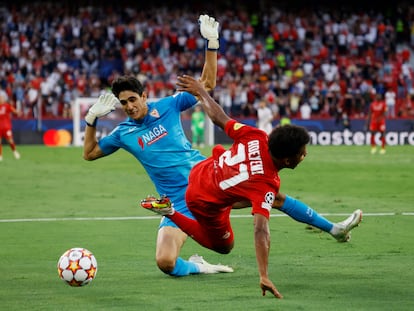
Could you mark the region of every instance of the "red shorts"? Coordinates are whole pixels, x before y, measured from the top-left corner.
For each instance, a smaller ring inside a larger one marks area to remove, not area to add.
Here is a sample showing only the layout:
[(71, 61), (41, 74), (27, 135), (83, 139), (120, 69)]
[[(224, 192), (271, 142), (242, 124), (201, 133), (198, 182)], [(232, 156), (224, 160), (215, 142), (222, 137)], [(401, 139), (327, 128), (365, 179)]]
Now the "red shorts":
[(11, 140), (13, 136), (12, 135), (12, 130), (10, 129), (0, 129), (0, 138), (2, 137), (8, 139), (6, 140)]
[(386, 126), (385, 121), (372, 121), (370, 124), (370, 128), (369, 126), (370, 131), (377, 132), (385, 132)]
[(202, 191), (199, 189), (214, 189), (214, 185), (208, 183), (213, 180), (212, 171), (208, 169), (208, 161), (200, 163), (193, 168), (189, 178), (189, 184), (186, 193), (186, 201), (189, 209), (208, 237), (212, 244), (217, 248), (230, 245), (233, 243), (234, 239), (233, 231), (231, 227), (230, 218), (231, 206), (220, 206), (219, 203), (215, 203), (215, 198), (214, 191)]
[[(187, 191), (186, 196), (187, 205), (194, 217), (203, 229), (211, 244), (216, 248), (225, 248), (228, 246), (233, 244), (234, 238), (233, 230), (231, 227), (230, 218), (231, 206), (222, 208), (219, 208), (211, 203), (207, 204), (203, 201), (200, 201), (197, 197), (197, 192)], [(188, 187), (191, 188), (191, 182)]]
[(189, 208), (192, 213), (200, 225), (204, 230), (208, 236), (210, 241), (213, 243), (215, 248), (220, 248), (228, 246), (233, 244), (234, 240), (234, 234), (231, 226), (230, 219), (231, 205), (230, 207), (224, 208), (212, 213), (211, 212), (207, 215), (203, 211), (203, 207), (195, 209), (193, 208)]

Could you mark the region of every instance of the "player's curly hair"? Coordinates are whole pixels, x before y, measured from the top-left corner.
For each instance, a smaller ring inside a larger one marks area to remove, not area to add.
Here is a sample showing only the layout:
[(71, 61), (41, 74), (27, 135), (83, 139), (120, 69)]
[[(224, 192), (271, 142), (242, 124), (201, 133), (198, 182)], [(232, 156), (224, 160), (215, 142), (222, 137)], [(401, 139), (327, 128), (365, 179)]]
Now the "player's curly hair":
[(120, 76), (113, 81), (112, 86), (112, 93), (118, 98), (120, 93), (123, 91), (131, 91), (137, 93), (140, 97), (144, 91), (144, 87), (143, 86), (140, 82), (139, 80), (132, 76)]
[(310, 137), (306, 129), (303, 127), (290, 124), (286, 124), (288, 125), (278, 126), (269, 134), (269, 138), (268, 142), (269, 150), (272, 156), (278, 159), (289, 158), (296, 156), (300, 152), (302, 147), (310, 142)]

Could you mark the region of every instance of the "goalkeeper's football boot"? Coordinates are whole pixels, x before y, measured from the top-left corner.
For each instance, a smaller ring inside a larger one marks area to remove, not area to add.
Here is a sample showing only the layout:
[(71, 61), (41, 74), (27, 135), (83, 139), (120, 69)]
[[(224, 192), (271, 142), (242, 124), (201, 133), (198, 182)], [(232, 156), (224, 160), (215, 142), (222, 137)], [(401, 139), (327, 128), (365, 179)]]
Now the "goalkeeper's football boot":
[(336, 224), (339, 228), (339, 229), (338, 233), (334, 235), (335, 239), (339, 242), (347, 242), (350, 240), (351, 236), (350, 231), (354, 228), (358, 226), (362, 220), (362, 211), (359, 209), (353, 212), (348, 218), (343, 221)]
[(218, 264), (216, 265), (208, 263), (203, 257), (196, 254), (190, 257), (188, 261), (194, 263), (199, 267), (200, 271), (200, 273), (206, 274), (225, 273), (229, 273), (234, 271), (231, 267), (224, 265)]
[(169, 198), (165, 196), (161, 196), (161, 197), (162, 198), (158, 199), (153, 196), (147, 196), (147, 198), (143, 199), (140, 204), (144, 208), (152, 211), (163, 216), (172, 215), (174, 212), (173, 204)]

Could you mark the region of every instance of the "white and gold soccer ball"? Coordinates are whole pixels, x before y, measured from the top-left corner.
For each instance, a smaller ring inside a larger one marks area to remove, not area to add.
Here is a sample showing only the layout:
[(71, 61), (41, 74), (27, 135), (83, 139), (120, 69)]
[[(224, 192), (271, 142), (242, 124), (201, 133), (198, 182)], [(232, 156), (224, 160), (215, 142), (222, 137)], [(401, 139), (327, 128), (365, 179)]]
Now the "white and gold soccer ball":
[(96, 276), (98, 267), (96, 259), (94, 255), (88, 250), (84, 248), (71, 248), (64, 253), (60, 258), (57, 265), (59, 277), (66, 283), (71, 286), (77, 287), (86, 285), (90, 283)]

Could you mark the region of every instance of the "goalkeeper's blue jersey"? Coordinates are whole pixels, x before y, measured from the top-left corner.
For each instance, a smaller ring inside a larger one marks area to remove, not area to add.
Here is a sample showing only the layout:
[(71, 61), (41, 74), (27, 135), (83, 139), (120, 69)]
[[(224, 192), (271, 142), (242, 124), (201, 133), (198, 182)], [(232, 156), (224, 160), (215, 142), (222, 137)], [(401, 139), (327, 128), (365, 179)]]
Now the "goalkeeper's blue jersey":
[(186, 137), (181, 122), (181, 112), (195, 105), (198, 101), (192, 94), (185, 92), (179, 92), (171, 96), (167, 97), (155, 102), (148, 103), (148, 112), (144, 119), (137, 121), (130, 118), (119, 124), (110, 134), (99, 141), (99, 146), (106, 156), (121, 148), (131, 153), (143, 166), (154, 184), (157, 191), (160, 195), (166, 194), (174, 203), (177, 210), (183, 205), (185, 209), (184, 195), (187, 187), (190, 170), (194, 165), (205, 158), (200, 152), (191, 148), (191, 144)]

